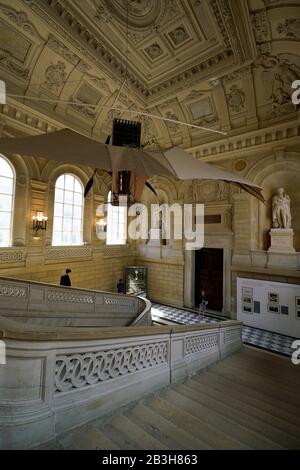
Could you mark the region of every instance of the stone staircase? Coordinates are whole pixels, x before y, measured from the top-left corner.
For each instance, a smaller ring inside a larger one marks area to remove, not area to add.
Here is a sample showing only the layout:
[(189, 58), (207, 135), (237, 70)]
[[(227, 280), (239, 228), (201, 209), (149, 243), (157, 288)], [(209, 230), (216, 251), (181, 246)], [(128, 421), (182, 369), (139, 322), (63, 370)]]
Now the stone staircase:
[(300, 366), (294, 366), (290, 360), (251, 348), (246, 347), (241, 351), (236, 353), (183, 383), (172, 386), (149, 396), (103, 420), (99, 420), (76, 429), (58, 438), (55, 448), (68, 449), (98, 449), (109, 450), (120, 449), (124, 450), (195, 449), (300, 449)]

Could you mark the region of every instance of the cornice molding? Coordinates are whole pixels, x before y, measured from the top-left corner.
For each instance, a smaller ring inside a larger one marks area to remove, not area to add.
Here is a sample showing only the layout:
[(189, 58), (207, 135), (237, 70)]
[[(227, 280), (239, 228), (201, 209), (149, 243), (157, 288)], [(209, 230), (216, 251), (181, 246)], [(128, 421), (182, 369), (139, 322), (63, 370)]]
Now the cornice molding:
[(272, 149), (278, 145), (282, 146), (289, 145), (296, 143), (300, 143), (300, 137), (299, 122), (296, 118), (291, 121), (279, 124), (269, 127), (248, 132), (233, 136), (213, 142), (212, 142), (184, 149), (196, 158), (200, 158), (204, 161), (219, 161), (240, 157), (246, 153), (248, 154), (254, 152), (256, 153), (260, 150)]

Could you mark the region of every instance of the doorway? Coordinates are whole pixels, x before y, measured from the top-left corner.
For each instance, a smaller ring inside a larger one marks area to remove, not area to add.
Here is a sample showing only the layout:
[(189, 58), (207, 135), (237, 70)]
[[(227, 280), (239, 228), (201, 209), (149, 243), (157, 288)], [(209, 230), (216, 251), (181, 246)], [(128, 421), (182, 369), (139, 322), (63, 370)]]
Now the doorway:
[(222, 312), (223, 308), (223, 249), (217, 248), (203, 248), (200, 250), (195, 250), (195, 305), (199, 306), (202, 289), (205, 293), (208, 301), (208, 309)]

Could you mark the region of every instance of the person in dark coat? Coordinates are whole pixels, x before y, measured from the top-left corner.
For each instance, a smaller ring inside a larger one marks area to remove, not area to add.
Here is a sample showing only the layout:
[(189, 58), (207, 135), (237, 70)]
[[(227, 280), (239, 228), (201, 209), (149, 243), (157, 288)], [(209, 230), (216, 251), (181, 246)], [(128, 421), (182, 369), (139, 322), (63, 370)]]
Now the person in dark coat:
[(71, 274), (71, 269), (66, 269), (66, 274), (62, 275), (60, 281), (60, 285), (63, 286), (71, 286), (71, 281), (69, 275), (70, 272)]
[(117, 292), (120, 293), (126, 293), (126, 288), (125, 284), (124, 284), (122, 279), (119, 279), (119, 281), (117, 285)]

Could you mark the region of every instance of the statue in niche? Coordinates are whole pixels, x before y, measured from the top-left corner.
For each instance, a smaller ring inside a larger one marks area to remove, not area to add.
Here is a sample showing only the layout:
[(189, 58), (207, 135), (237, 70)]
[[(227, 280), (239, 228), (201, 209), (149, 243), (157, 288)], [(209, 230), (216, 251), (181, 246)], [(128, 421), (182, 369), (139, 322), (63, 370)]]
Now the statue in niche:
[(278, 229), (278, 228), (287, 229), (291, 228), (291, 220), (292, 220), (290, 208), (290, 198), (285, 192), (284, 188), (280, 188), (277, 190), (277, 194), (274, 195), (272, 199), (272, 214), (273, 228)]

